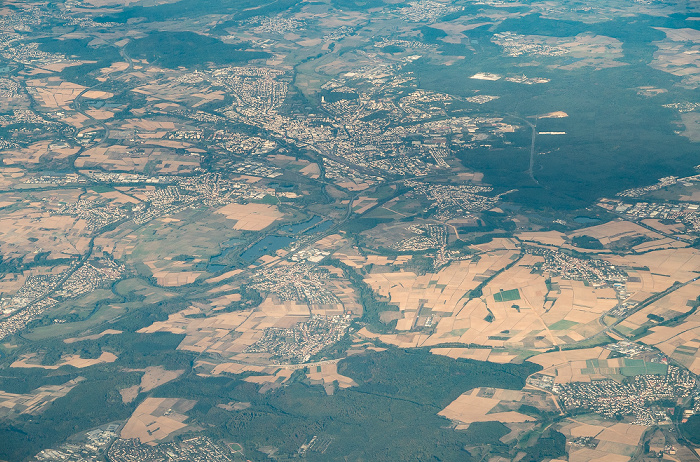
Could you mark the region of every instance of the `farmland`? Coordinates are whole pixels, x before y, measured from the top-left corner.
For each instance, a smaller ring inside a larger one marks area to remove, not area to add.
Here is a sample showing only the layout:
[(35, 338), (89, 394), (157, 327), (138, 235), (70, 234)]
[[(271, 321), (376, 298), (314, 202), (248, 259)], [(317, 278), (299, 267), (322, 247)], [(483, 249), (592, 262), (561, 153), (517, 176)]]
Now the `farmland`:
[(576, 3), (569, 0), (520, 2), (441, 0), (270, 0), (96, 0), (45, 2), (30, 0), (0, 6), (0, 459), (14, 461), (103, 460), (308, 460), (621, 461), (662, 457), (690, 460), (700, 407), (700, 290), (699, 62), (698, 5), (681, 0)]

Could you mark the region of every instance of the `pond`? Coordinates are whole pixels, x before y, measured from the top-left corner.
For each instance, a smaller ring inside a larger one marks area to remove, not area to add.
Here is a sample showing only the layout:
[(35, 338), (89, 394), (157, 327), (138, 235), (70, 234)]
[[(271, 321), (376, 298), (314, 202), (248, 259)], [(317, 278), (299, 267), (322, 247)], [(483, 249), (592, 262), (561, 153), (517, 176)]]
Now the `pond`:
[(593, 224), (598, 223), (602, 220), (595, 218), (584, 216), (578, 216), (573, 220), (577, 223), (582, 224)]

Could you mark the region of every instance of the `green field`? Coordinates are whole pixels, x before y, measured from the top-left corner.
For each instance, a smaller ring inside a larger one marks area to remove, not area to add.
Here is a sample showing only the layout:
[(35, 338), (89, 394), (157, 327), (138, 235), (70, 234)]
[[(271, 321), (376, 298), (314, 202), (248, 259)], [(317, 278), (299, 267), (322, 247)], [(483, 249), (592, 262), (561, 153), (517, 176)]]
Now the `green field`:
[(549, 326), (550, 331), (551, 330), (566, 330), (578, 324), (580, 324), (576, 322), (567, 320), (560, 320)]
[(668, 369), (667, 365), (660, 363), (654, 363), (636, 359), (622, 358), (622, 367), (610, 367), (607, 360), (590, 359), (586, 361), (586, 368), (582, 369), (582, 373), (587, 374), (601, 374), (613, 378), (620, 379), (624, 377), (631, 377), (639, 375), (653, 374), (658, 375), (665, 375)]
[(520, 295), (518, 289), (512, 289), (504, 291), (502, 290), (499, 292), (494, 294), (494, 301), (499, 302), (507, 302), (511, 301), (520, 300)]

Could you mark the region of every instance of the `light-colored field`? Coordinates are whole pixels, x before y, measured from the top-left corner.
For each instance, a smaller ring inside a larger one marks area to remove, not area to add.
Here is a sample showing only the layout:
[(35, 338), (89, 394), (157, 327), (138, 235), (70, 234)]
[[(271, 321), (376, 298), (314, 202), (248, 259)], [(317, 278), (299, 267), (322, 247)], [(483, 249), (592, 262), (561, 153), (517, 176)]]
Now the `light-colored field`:
[[(503, 355), (492, 355), (492, 350), (489, 348), (432, 348), (430, 353), (446, 356), (455, 359), (469, 359), (481, 361), (489, 361), (490, 357), (501, 359), (505, 359)], [(507, 355), (508, 361), (503, 362), (509, 362), (511, 358), (511, 355)], [(490, 361), (493, 362), (501, 362), (499, 361)]]
[(333, 251), (343, 247), (347, 245), (348, 241), (339, 234), (333, 234), (327, 236), (316, 242), (315, 246), (319, 249), (325, 251)]
[(40, 104), (46, 108), (70, 110), (70, 105), (73, 101), (86, 87), (66, 81), (62, 81), (59, 77), (47, 77), (45, 78), (26, 80), (27, 89), (31, 96)]
[(106, 110), (94, 109), (85, 110), (85, 113), (94, 119), (99, 120), (107, 120), (113, 117), (115, 113), (111, 111)]
[(236, 301), (240, 301), (241, 297), (240, 293), (234, 293), (232, 294), (226, 294), (211, 300), (210, 304), (216, 308), (214, 309), (225, 307)]
[(199, 276), (204, 273), (198, 272), (186, 272), (188, 271), (178, 272), (156, 271), (152, 274), (156, 279), (158, 285), (165, 287), (177, 287), (194, 283)]
[(63, 340), (64, 342), (68, 344), (86, 340), (93, 340), (98, 339), (106, 335), (114, 335), (121, 334), (123, 331), (111, 329), (107, 329), (98, 334), (89, 335), (81, 337), (68, 338)]
[(26, 271), (20, 274), (16, 273), (7, 273), (4, 277), (0, 279), (0, 293), (8, 294), (13, 293), (20, 289), (25, 282), (30, 272)]
[(567, 113), (563, 111), (553, 111), (555, 112), (551, 112), (534, 116), (538, 119), (555, 118), (564, 118), (569, 117)]
[(89, 90), (84, 93), (83, 93), (82, 97), (89, 99), (107, 99), (111, 98), (115, 95), (114, 94), (109, 92), (94, 90)]
[(623, 56), (622, 42), (614, 38), (590, 33), (583, 33), (573, 37), (555, 37), (539, 35), (517, 35), (516, 39), (519, 46), (526, 46), (524, 53), (519, 47), (513, 48), (508, 41), (504, 41), (500, 39), (496, 42), (503, 46), (506, 53), (516, 56), (520, 54), (536, 56), (549, 54), (555, 56), (561, 56), (566, 60), (564, 64), (553, 64), (548, 67), (569, 70), (587, 67), (591, 67), (597, 70), (625, 65), (621, 60)]
[(280, 368), (271, 375), (255, 375), (249, 376), (243, 379), (244, 381), (260, 385), (259, 393), (266, 393), (267, 391), (281, 387), (290, 378), (294, 371), (293, 369)]
[(650, 270), (629, 270), (628, 275), (638, 277), (640, 281), (628, 281), (627, 286), (628, 293), (632, 294), (643, 291), (648, 293), (661, 292), (671, 286), (675, 281), (684, 282), (689, 281), (697, 276), (696, 272), (700, 270), (700, 251), (692, 248), (684, 248), (680, 249), (673, 249), (652, 251), (641, 255), (632, 255), (618, 256), (614, 255), (606, 256), (605, 259), (614, 265), (641, 268), (648, 267)]
[(641, 341), (648, 345), (654, 346), (689, 369), (693, 373), (700, 374), (700, 314), (696, 312), (686, 318), (684, 322), (675, 326), (660, 326), (651, 328), (650, 333), (642, 338)]
[(665, 224), (656, 219), (646, 219), (641, 221), (646, 225), (653, 227), (661, 232), (669, 234), (673, 234), (683, 230), (685, 227), (683, 224), (679, 223)]
[(88, 117), (80, 113), (66, 113), (60, 120), (65, 123), (72, 126), (77, 127), (75, 128), (80, 129), (84, 127), (84, 122), (90, 119)]
[(139, 385), (135, 385), (131, 387), (120, 390), (122, 397), (122, 402), (127, 403), (131, 402), (137, 397), (139, 393), (146, 392), (175, 379), (181, 375), (185, 370), (167, 370), (161, 366), (151, 366), (144, 369), (135, 369), (125, 370), (128, 372), (137, 371), (144, 372)]
[[(519, 403), (527, 393), (512, 390), (492, 389), (485, 389), (477, 388), (461, 395), (438, 414), (451, 420), (459, 422), (463, 424), (470, 424), (474, 422), (485, 422), (489, 421), (506, 422), (524, 422), (537, 420), (532, 417), (514, 411), (490, 412), (498, 405), (508, 405), (514, 403)], [(488, 396), (479, 396), (484, 394)]]
[(544, 232), (527, 232), (519, 233), (518, 236), (522, 241), (537, 244), (542, 244), (547, 246), (560, 247), (566, 243), (565, 235), (557, 231), (548, 231)]
[(544, 371), (545, 371), (555, 366), (564, 365), (576, 361), (584, 361), (590, 359), (604, 359), (608, 357), (611, 351), (598, 347), (588, 349), (566, 350), (544, 353), (534, 356), (528, 360), (542, 366)]
[(161, 331), (186, 334), (178, 349), (197, 352), (207, 352), (211, 354), (218, 354), (227, 359), (238, 361), (244, 364), (266, 365), (270, 363), (269, 354), (251, 354), (245, 353), (246, 348), (262, 337), (264, 329), (268, 327), (287, 327), (309, 319), (311, 313), (308, 305), (299, 305), (289, 302), (280, 305), (269, 301), (261, 304), (257, 309), (218, 314), (207, 318), (185, 318), (186, 314), (199, 313), (200, 309), (195, 307), (170, 315), (167, 321), (157, 322), (139, 331), (148, 333)]
[(0, 229), (0, 252), (7, 258), (24, 258), (28, 255), (32, 255), (38, 247), (50, 253), (50, 259), (63, 258), (82, 254), (86, 251), (89, 244), (89, 232), (86, 228), (87, 224), (85, 220), (67, 216), (53, 215), (49, 212), (41, 210), (44, 204), (38, 203), (34, 204), (27, 204), (22, 208), (15, 211), (3, 212), (3, 225)]
[(50, 370), (54, 370), (64, 366), (72, 366), (78, 368), (83, 368), (103, 363), (109, 363), (113, 362), (118, 358), (115, 354), (108, 352), (103, 352), (98, 358), (90, 359), (86, 359), (82, 358), (78, 355), (64, 355), (59, 362), (53, 365), (43, 365), (31, 361), (36, 356), (33, 354), (27, 355), (12, 363), (10, 367), (17, 368), (38, 368)]
[(636, 446), (639, 442), (647, 429), (647, 427), (640, 425), (634, 425), (622, 423), (617, 423), (607, 428), (595, 437), (602, 441), (619, 443)]
[[(264, 372), (268, 375), (274, 375), (274, 371), (263, 370), (272, 363), (268, 353), (245, 353), (246, 349), (262, 337), (265, 329), (273, 327), (289, 328), (300, 322), (307, 321), (312, 315), (329, 316), (342, 314), (345, 310), (352, 312), (361, 317), (362, 307), (348, 280), (342, 278), (342, 272), (336, 277), (327, 279), (323, 286), (339, 299), (339, 303), (319, 305), (292, 301), (281, 301), (275, 296), (267, 296), (259, 306), (254, 309), (243, 310), (225, 313), (215, 311), (207, 317), (201, 318), (185, 317), (188, 315), (201, 313), (205, 310), (219, 307), (217, 296), (208, 304), (200, 304), (169, 316), (167, 321), (157, 322), (139, 331), (147, 333), (158, 332), (170, 332), (187, 335), (177, 348), (184, 350), (217, 355), (223, 359), (222, 364), (212, 366), (212, 374), (229, 373), (240, 373), (235, 371), (251, 365), (264, 368), (253, 372)], [(237, 299), (240, 294), (232, 294)], [(228, 302), (233, 298), (227, 297)]]
[(651, 67), (682, 77), (685, 85), (696, 88), (700, 83), (700, 42), (698, 38), (697, 30), (688, 28), (675, 29), (665, 28), (656, 28), (666, 34), (666, 39), (652, 43), (657, 47), (652, 62), (650, 63)]
[(208, 283), (217, 283), (229, 278), (233, 277), (243, 272), (244, 271), (240, 269), (236, 269), (236, 270), (229, 271), (222, 274), (218, 276), (210, 278), (205, 281)]
[(236, 221), (232, 229), (256, 231), (261, 230), (269, 226), (277, 220), (282, 218), (283, 214), (275, 205), (259, 204), (252, 203), (246, 204), (231, 203), (217, 210), (217, 212), (225, 215), (228, 219)]
[(674, 291), (660, 299), (648, 305), (639, 311), (626, 318), (620, 325), (633, 330), (650, 323), (649, 315), (652, 314), (667, 319), (675, 318), (691, 310), (700, 291), (700, 281), (695, 281)]
[[(617, 305), (614, 289), (588, 286), (582, 282), (552, 277), (552, 282), (558, 288), (548, 292), (544, 276), (532, 272), (533, 265), (542, 262), (542, 257), (529, 254), (519, 256), (517, 250), (495, 249), (509, 242), (493, 243), (484, 249), (478, 260), (454, 262), (436, 273), (428, 273), (422, 276), (407, 271), (373, 272), (364, 279), (377, 292), (399, 308), (399, 313), (391, 312), (392, 319), (397, 319), (397, 329), (407, 333), (374, 335), (362, 330), (363, 335), (402, 347), (429, 346), (444, 343), (475, 343), (481, 345), (519, 350), (546, 350), (555, 345), (571, 344), (597, 333), (603, 328), (598, 322), (598, 316)], [(515, 359), (519, 355), (511, 353), (492, 355), (486, 351), (447, 349), (435, 353), (458, 357), (477, 357), (495, 362), (503, 362)], [(469, 291), (519, 257), (517, 264), (495, 276), (482, 290), (482, 297), (469, 299)], [(357, 267), (368, 263), (369, 257), (351, 256), (344, 249), (340, 260), (353, 262)], [(417, 332), (428, 322), (433, 326), (434, 333)], [(503, 293), (518, 295), (511, 300), (509, 295), (502, 301)], [(388, 261), (378, 261), (376, 265), (386, 265), (390, 260), (384, 257)]]
[(648, 428), (646, 426), (618, 423), (592, 416), (582, 416), (576, 419), (570, 418), (563, 422), (558, 430), (565, 435), (568, 441), (581, 437), (591, 437), (597, 439), (598, 443), (595, 449), (569, 446), (569, 461), (587, 462), (595, 460), (600, 462), (615, 461), (629, 461), (641, 443), (644, 435)]
[(196, 86), (190, 85), (185, 83), (177, 82), (177, 77), (173, 76), (151, 83), (140, 86), (131, 90), (131, 91), (167, 101), (186, 103), (191, 107), (197, 107), (213, 101), (223, 100), (225, 95), (224, 91), (220, 90), (213, 90), (210, 86), (203, 84)]
[(301, 173), (313, 179), (319, 178), (320, 174), (320, 167), (315, 163), (310, 163), (310, 164), (300, 170), (300, 174)]
[(641, 86), (637, 88), (637, 94), (641, 96), (650, 97), (656, 96), (660, 94), (668, 93), (668, 90), (663, 88), (658, 88), (651, 86)]
[(49, 141), (41, 141), (23, 148), (7, 150), (3, 152), (2, 158), (5, 165), (19, 165), (36, 164), (42, 161), (48, 161), (56, 159), (63, 159), (71, 156), (78, 152), (79, 148), (65, 143), (53, 143)]
[(121, 431), (120, 437), (125, 439), (136, 438), (143, 443), (155, 443), (164, 439), (173, 433), (188, 427), (184, 422), (188, 417), (184, 414), (195, 406), (196, 401), (173, 398), (146, 398), (135, 410)]
[(0, 416), (5, 416), (15, 414), (26, 414), (37, 415), (44, 411), (53, 401), (66, 395), (77, 385), (85, 379), (82, 377), (78, 377), (60, 385), (49, 385), (40, 387), (27, 394), (20, 394), (8, 393), (0, 390)]
[[(603, 350), (598, 354), (599, 347), (582, 351), (591, 353), (586, 359), (580, 355), (581, 359), (571, 359), (543, 369), (540, 373), (554, 377), (555, 383), (588, 382), (595, 380), (610, 379), (621, 381), (626, 377), (643, 374), (665, 374), (667, 370), (667, 365), (658, 363), (649, 363), (644, 361), (624, 358), (609, 358), (610, 350)], [(538, 357), (530, 358), (533, 362), (538, 362)]]
[(684, 126), (684, 130), (680, 133), (686, 137), (693, 142), (700, 142), (700, 114), (693, 112), (681, 113), (681, 120)]
[(337, 362), (330, 362), (322, 364), (309, 366), (307, 376), (311, 383), (318, 383), (323, 384), (327, 394), (333, 394), (336, 383), (339, 388), (348, 388), (354, 386), (358, 386), (356, 382), (350, 378), (339, 374), (337, 370)]
[(75, 161), (75, 168), (93, 168), (97, 167), (107, 170), (114, 170), (134, 172), (142, 172), (148, 163), (154, 166), (156, 171), (163, 174), (190, 172), (201, 165), (199, 155), (190, 154), (186, 155), (178, 154), (167, 148), (142, 146), (137, 149), (121, 145), (112, 145), (110, 146), (100, 146), (87, 149)]
[[(450, 314), (457, 312), (465, 305), (464, 295), (477, 286), (480, 280), (501, 269), (511, 262), (516, 252), (507, 250), (492, 252), (481, 257), (477, 262), (471, 261), (464, 261), (454, 262), (439, 272), (419, 276), (412, 272), (401, 271), (388, 273), (373, 273), (367, 276), (365, 280), (379, 295), (389, 298), (393, 304), (397, 305), (402, 312), (415, 313), (422, 307)], [(380, 265), (389, 263), (389, 259), (385, 257), (383, 262), (379, 257), (375, 264)]]
[(631, 238), (641, 236), (645, 236), (654, 239), (662, 239), (663, 236), (631, 222), (622, 220), (615, 220), (603, 224), (581, 229), (575, 232), (570, 234), (571, 237), (587, 235), (597, 239), (604, 245), (608, 245), (624, 238)]

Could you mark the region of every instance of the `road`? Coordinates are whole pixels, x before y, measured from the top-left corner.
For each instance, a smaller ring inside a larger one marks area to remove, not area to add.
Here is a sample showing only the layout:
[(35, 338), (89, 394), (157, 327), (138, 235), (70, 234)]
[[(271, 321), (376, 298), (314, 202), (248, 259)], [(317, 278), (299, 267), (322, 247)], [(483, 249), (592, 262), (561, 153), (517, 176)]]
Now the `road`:
[[(641, 302), (631, 310), (626, 313), (624, 317), (620, 318), (615, 322), (609, 326), (604, 323), (604, 319), (607, 315), (607, 312), (602, 314), (599, 318), (599, 322), (602, 326), (606, 326), (603, 330), (582, 340), (584, 342), (603, 333), (608, 333), (621, 323), (626, 319), (649, 305), (659, 300), (669, 294), (696, 281), (697, 277), (686, 282), (674, 285), (659, 293), (655, 294)], [(615, 332), (619, 335), (626, 338), (628, 337), (616, 331)]]
[(621, 213), (601, 207), (607, 212), (612, 214), (622, 219), (627, 221), (631, 221), (640, 226), (655, 233), (659, 234), (671, 239), (678, 240), (692, 244), (694, 242), (694, 238), (690, 237), (683, 237), (668, 233), (664, 231), (654, 228), (651, 226), (644, 223), (642, 219), (635, 219), (632, 217), (627, 216), (623, 213)]
[[(104, 134), (100, 140), (95, 140), (92, 146), (96, 146), (106, 141), (109, 137), (110, 132), (108, 126), (103, 121), (96, 119), (81, 108), (81, 100), (86, 92), (93, 90), (105, 84), (108, 81), (106, 80), (83, 90), (76, 96), (72, 104), (73, 108), (92, 122), (99, 126), (104, 130)], [(128, 64), (128, 67), (120, 72), (122, 74), (131, 71), (133, 68), (133, 60), (125, 53), (124, 47), (120, 47), (119, 52)]]

